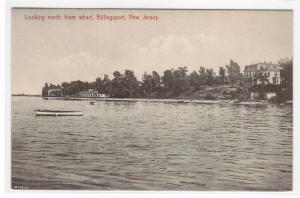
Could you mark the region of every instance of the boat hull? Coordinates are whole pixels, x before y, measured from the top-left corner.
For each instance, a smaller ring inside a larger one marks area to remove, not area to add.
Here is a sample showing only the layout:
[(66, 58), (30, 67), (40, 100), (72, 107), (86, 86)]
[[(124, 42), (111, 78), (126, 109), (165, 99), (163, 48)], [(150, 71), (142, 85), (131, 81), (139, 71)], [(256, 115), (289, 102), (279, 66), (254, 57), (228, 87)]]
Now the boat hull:
[(83, 114), (82, 112), (78, 111), (35, 111), (35, 114), (38, 116), (82, 116)]

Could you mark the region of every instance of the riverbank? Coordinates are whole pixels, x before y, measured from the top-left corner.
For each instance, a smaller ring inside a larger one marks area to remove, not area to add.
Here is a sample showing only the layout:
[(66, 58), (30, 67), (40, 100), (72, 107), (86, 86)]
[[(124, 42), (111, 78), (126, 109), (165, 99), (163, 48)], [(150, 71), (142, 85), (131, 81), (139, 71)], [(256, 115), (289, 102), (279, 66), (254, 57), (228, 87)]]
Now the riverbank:
[[(209, 100), (189, 99), (158, 99), (138, 98), (85, 98), (65, 97), (44, 97), (44, 99), (49, 100), (63, 100), (84, 101), (107, 101), (105, 102), (113, 101), (134, 102), (154, 102), (175, 103), (184, 103), (205, 104), (223, 104), (242, 105), (263, 105), (274, 104), (266, 100), (254, 101), (248, 101), (228, 100)], [(283, 103), (280, 105), (287, 104), (292, 104), (292, 101), (287, 101), (289, 102)]]

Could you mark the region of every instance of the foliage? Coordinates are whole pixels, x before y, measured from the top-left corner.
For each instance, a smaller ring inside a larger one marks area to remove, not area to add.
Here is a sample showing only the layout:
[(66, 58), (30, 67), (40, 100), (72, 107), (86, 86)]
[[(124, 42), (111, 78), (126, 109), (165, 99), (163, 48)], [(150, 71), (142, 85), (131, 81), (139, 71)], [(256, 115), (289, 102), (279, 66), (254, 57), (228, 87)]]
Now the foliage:
[[(42, 90), (42, 96), (44, 97), (48, 95), (48, 90), (55, 89), (61, 89), (63, 96), (76, 96), (81, 91), (86, 91), (90, 89), (98, 91), (100, 93), (108, 94), (112, 97), (124, 98), (131, 97), (154, 97), (158, 98), (183, 97), (186, 95), (192, 95), (198, 91), (202, 90), (206, 87), (211, 87), (218, 86), (222, 87), (226, 84), (228, 79), (231, 86), (243, 88), (243, 78), (240, 67), (238, 63), (230, 60), (229, 64), (224, 67), (223, 66), (219, 67), (218, 75), (216, 75), (213, 69), (207, 68), (201, 65), (198, 71), (188, 72), (187, 67), (180, 67), (176, 69), (171, 68), (164, 71), (162, 77), (156, 71), (152, 71), (152, 75), (145, 72), (142, 77), (141, 81), (138, 81), (132, 70), (126, 69), (123, 74), (118, 71), (113, 72), (113, 78), (111, 79), (105, 74), (103, 78), (97, 77), (94, 82), (84, 82), (79, 80), (68, 82), (64, 82), (60, 85), (56, 85), (45, 83), (45, 84)], [(279, 63), (283, 68), (281, 75), (283, 84), (283, 88), (288, 94), (290, 99), (292, 94), (292, 85), (293, 63), (292, 59), (285, 58), (287, 59), (280, 59)], [(257, 78), (262, 82), (262, 86), (266, 86), (268, 85), (266, 76), (258, 74)], [(243, 89), (245, 94), (242, 95), (247, 95), (248, 91)]]
[(169, 69), (164, 71), (163, 76), (160, 76), (157, 71), (152, 71), (152, 75), (145, 72), (142, 78), (142, 82), (138, 81), (134, 74), (134, 72), (130, 70), (125, 70), (123, 74), (118, 71), (113, 72), (113, 80), (109, 79), (108, 75), (104, 75), (103, 80), (99, 77), (96, 78), (94, 82), (86, 82), (80, 81), (64, 82), (60, 85), (54, 86), (55, 85), (45, 83), (42, 92), (43, 97), (47, 96), (47, 91), (56, 88), (61, 88), (64, 96), (75, 96), (82, 91), (86, 91), (90, 89), (98, 91), (100, 93), (104, 93), (108, 94), (112, 97), (118, 97), (122, 98), (127, 97), (149, 97), (153, 96), (158, 97), (175, 97), (183, 93), (200, 90), (202, 86), (208, 86), (217, 85), (216, 77), (213, 69), (207, 69), (204, 67), (200, 67), (199, 74), (195, 71), (188, 75), (187, 67), (180, 67), (176, 69)]
[(280, 75), (282, 78), (282, 85), (283, 85), (287, 95), (287, 98), (290, 100), (292, 100), (293, 96), (293, 58), (289, 59), (290, 58), (283, 58), (278, 61), (278, 64), (283, 68), (281, 71)]
[(225, 71), (224, 67), (220, 66), (222, 67), (219, 67), (219, 74), (221, 81), (222, 84), (225, 84), (225, 80), (226, 70)]
[(241, 81), (242, 75), (240, 72), (240, 68), (239, 64), (235, 62), (232, 60), (231, 59), (229, 65), (226, 65), (229, 81), (232, 86), (237, 85), (239, 81), (240, 79)]
[(199, 90), (201, 84), (200, 83), (200, 78), (199, 74), (195, 71), (193, 71), (189, 76), (189, 83), (192, 89), (197, 90)]
[(260, 81), (262, 85), (265, 85), (269, 83), (268, 78), (266, 73), (262, 74), (264, 73), (256, 73), (254, 76), (254, 78)]

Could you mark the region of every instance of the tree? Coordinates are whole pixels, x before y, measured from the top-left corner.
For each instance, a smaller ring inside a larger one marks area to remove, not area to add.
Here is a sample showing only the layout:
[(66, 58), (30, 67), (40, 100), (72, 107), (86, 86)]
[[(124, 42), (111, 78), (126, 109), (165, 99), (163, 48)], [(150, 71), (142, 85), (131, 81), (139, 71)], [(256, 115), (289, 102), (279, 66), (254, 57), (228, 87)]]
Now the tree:
[(206, 69), (206, 74), (205, 72), (206, 78), (206, 84), (208, 85), (212, 85), (213, 83), (213, 76), (214, 74), (213, 69)]
[(228, 76), (231, 86), (236, 85), (237, 85), (239, 81), (241, 78), (242, 74), (240, 72), (240, 68), (239, 64), (235, 62), (232, 60), (231, 59), (229, 65), (226, 65)]
[(152, 92), (154, 87), (155, 87), (155, 83), (153, 77), (150, 75), (149, 75), (145, 72), (142, 79), (143, 81), (143, 85), (144, 91), (143, 91), (145, 96), (149, 93), (151, 93)]
[(282, 84), (284, 88), (285, 90), (286, 88), (286, 96), (288, 100), (292, 100), (293, 98), (293, 58), (284, 58), (279, 60), (278, 63), (282, 68), (280, 75), (282, 78)]
[(159, 89), (161, 84), (161, 79), (159, 75), (156, 71), (153, 71), (152, 74), (154, 82), (155, 89)]
[(104, 92), (104, 84), (100, 77), (98, 77), (97, 79), (96, 77), (95, 84), (95, 89), (99, 92)]
[(125, 70), (124, 75), (124, 79), (123, 79), (126, 89), (127, 92), (129, 92), (129, 97), (134, 97), (138, 89), (138, 82), (135, 76), (133, 71), (129, 70)]
[(222, 67), (219, 67), (219, 75), (221, 78), (221, 83), (224, 84), (225, 84), (225, 75), (226, 69), (225, 71), (224, 67), (220, 66)]
[(67, 82), (63, 82), (61, 85), (63, 94), (64, 96), (68, 96), (72, 95), (72, 91), (73, 93), (72, 89), (71, 84)]
[(48, 95), (48, 90), (49, 88), (47, 83), (46, 82), (42, 89), (42, 97), (47, 97)]
[(200, 77), (196, 71), (193, 71), (189, 76), (189, 82), (192, 87), (192, 89), (198, 90), (200, 86)]
[(126, 97), (125, 90), (125, 86), (124, 84), (123, 77), (119, 71), (115, 71), (114, 73), (113, 71), (113, 75), (114, 77), (111, 82), (111, 86), (110, 93), (112, 97)]
[(47, 97), (47, 95), (48, 95), (46, 90), (44, 86), (42, 89), (42, 97)]
[(164, 76), (162, 77), (162, 81), (165, 89), (168, 91), (170, 91), (173, 87), (173, 74), (172, 70), (167, 70), (165, 71), (164, 72)]
[(293, 82), (293, 58), (289, 59), (290, 58), (283, 58), (278, 61), (278, 63), (282, 68), (280, 75), (282, 78), (282, 84), (289, 86), (292, 86)]
[(254, 78), (260, 81), (262, 85), (265, 85), (269, 83), (269, 81), (266, 73), (258, 72), (260, 73), (256, 73), (254, 76)]
[(115, 80), (120, 80), (121, 78), (122, 77), (120, 72), (118, 71), (114, 71), (113, 74)]
[(199, 75), (200, 83), (201, 85), (205, 85), (206, 83), (206, 75), (205, 68), (201, 66), (199, 72), (200, 77)]
[(49, 87), (47, 81), (45, 84), (45, 89), (48, 89)]
[(189, 82), (186, 74), (188, 70), (187, 71), (187, 67), (179, 67), (178, 69), (173, 71), (173, 94), (177, 95), (187, 90), (189, 86)]
[(111, 94), (111, 81), (106, 73), (104, 76), (103, 83), (104, 93), (107, 94)]

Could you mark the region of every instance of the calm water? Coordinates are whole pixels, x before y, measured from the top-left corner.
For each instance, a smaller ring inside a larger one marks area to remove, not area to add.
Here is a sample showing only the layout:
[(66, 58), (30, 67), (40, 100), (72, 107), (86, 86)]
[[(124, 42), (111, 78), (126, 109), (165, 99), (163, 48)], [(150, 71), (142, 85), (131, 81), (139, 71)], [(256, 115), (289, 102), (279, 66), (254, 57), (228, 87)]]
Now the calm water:
[[(282, 106), (270, 105), (262, 107), (214, 104), (191, 104), (152, 102), (99, 102), (95, 105), (90, 105), (88, 101), (70, 101), (44, 100), (34, 97), (12, 97), (12, 187), (18, 185), (28, 187), (28, 189), (86, 189), (109, 190), (276, 190), (292, 190), (292, 106)], [(38, 109), (82, 110), (85, 115), (81, 117), (35, 117), (33, 110)]]

